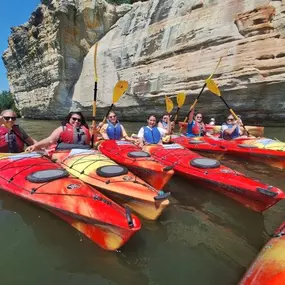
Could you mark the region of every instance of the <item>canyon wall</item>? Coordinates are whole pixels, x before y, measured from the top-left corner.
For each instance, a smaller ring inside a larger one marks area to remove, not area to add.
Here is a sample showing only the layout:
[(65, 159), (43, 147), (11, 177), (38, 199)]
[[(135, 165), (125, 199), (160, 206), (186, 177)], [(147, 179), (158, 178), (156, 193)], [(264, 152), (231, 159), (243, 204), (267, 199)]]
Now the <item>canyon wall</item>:
[[(94, 45), (99, 39), (97, 56), (98, 86), (98, 115), (101, 117), (112, 100), (112, 90), (117, 80), (127, 80), (131, 87), (115, 107), (123, 120), (144, 120), (149, 113), (162, 114), (165, 108), (164, 95), (168, 95), (175, 100), (176, 93), (185, 92), (188, 96), (181, 114), (185, 114), (199, 92), (205, 80), (214, 69), (220, 57), (224, 57), (214, 76), (226, 101), (241, 115), (246, 123), (261, 123), (269, 125), (284, 124), (285, 108), (285, 1), (245, 0), (238, 1), (234, 0), (151, 0), (128, 5), (114, 6), (103, 1), (93, 1), (81, 0), (68, 5), (66, 1), (45, 1), (33, 14), (29, 22), (22, 26), (14, 28), (9, 40), (9, 49), (2, 55), (7, 68), (10, 85), (23, 115), (31, 117), (49, 117), (60, 116), (69, 110), (81, 110), (91, 117), (94, 81)], [(218, 121), (222, 121), (228, 112), (219, 98), (205, 89), (197, 106), (197, 110), (204, 112), (207, 117), (215, 116)]]

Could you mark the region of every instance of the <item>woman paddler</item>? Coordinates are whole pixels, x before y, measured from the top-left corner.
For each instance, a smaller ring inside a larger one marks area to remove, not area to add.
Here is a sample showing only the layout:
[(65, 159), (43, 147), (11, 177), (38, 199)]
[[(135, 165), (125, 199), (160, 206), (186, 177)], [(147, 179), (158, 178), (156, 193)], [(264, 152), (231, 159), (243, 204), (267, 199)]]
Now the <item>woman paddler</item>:
[(1, 112), (0, 119), (0, 153), (19, 153), (24, 151), (25, 144), (32, 145), (36, 143), (37, 141), (28, 135), (20, 126), (16, 124), (16, 113), (12, 110), (5, 110)]
[(108, 114), (107, 123), (102, 126), (100, 130), (100, 134), (101, 134), (103, 139), (106, 140), (121, 140), (123, 139), (129, 141), (136, 142), (136, 139), (129, 137), (125, 129), (122, 124), (121, 125), (118, 119), (117, 118), (117, 114), (116, 116), (115, 112), (112, 111)]
[(156, 125), (156, 118), (154, 115), (150, 115), (147, 119), (147, 126), (142, 127), (139, 131), (138, 133), (139, 143), (140, 147), (141, 147), (146, 144), (161, 144), (162, 142), (162, 138), (171, 133), (171, 127), (170, 120), (169, 116), (166, 118), (168, 127), (166, 131), (164, 128), (158, 127)]
[(203, 121), (203, 117), (202, 113), (198, 112), (194, 118), (194, 108), (193, 108), (190, 113), (188, 119), (187, 129), (186, 136), (189, 137), (205, 136), (207, 134), (206, 131), (206, 127)]
[[(39, 150), (43, 148), (47, 148), (54, 144), (66, 143), (67, 144), (84, 145), (89, 146), (90, 144), (91, 137), (89, 129), (85, 119), (81, 112), (70, 112), (65, 119), (60, 127), (56, 128), (50, 135), (49, 137), (45, 138), (31, 146), (29, 146), (25, 151), (32, 151)], [(96, 137), (95, 135), (94, 141), (96, 141)]]

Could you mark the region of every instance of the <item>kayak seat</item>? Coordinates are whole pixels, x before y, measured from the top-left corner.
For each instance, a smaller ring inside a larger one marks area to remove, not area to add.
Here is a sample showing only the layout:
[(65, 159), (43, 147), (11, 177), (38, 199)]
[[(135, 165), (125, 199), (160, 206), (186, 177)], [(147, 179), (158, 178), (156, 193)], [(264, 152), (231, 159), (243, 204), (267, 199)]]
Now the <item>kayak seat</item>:
[(205, 158), (201, 157), (202, 158), (196, 158), (190, 161), (190, 165), (198, 168), (207, 169), (216, 168), (220, 167), (220, 162), (214, 159)]
[(97, 168), (96, 172), (97, 174), (98, 175), (102, 177), (114, 177), (128, 174), (128, 169), (125, 167), (118, 165), (107, 165), (109, 166), (104, 166)]
[(90, 149), (92, 148), (88, 145), (71, 144), (65, 143), (60, 143), (56, 146), (56, 150), (64, 150), (79, 149)]
[(129, 152), (127, 155), (128, 157), (135, 158), (139, 158), (150, 157), (150, 154), (146, 152), (142, 151), (131, 151), (133, 152)]
[(244, 148), (259, 148), (257, 146), (245, 144), (238, 144), (239, 147)]
[(41, 183), (48, 182), (61, 178), (70, 176), (69, 175), (69, 173), (64, 169), (51, 169), (47, 170), (43, 170), (35, 172), (27, 176), (26, 179), (31, 182), (36, 183)]

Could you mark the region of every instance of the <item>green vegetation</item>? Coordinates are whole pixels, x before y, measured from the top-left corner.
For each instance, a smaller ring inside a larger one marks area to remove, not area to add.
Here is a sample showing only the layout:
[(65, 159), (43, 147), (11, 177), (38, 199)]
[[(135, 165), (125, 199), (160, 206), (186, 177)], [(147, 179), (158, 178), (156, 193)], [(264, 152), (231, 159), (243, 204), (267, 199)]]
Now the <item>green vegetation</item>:
[(19, 111), (15, 105), (15, 102), (13, 97), (11, 93), (12, 92), (7, 91), (3, 91), (1, 92), (0, 93), (0, 113), (3, 110), (7, 109), (11, 109), (14, 110), (19, 116)]

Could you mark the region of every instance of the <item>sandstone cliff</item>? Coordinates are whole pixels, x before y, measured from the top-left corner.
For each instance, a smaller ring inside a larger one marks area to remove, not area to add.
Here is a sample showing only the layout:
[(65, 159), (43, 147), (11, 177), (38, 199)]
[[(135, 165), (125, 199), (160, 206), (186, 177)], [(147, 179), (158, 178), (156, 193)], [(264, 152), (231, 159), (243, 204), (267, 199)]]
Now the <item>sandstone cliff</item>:
[[(187, 101), (188, 106), (183, 109), (185, 114), (190, 103), (194, 101), (205, 79), (213, 70), (219, 57), (224, 56), (215, 76), (224, 97), (235, 110), (242, 115), (246, 122), (260, 122), (270, 124), (283, 123), (285, 102), (285, 1), (245, 0), (238, 1), (234, 0), (154, 0), (116, 7), (101, 1), (85, 1), (67, 5), (65, 1), (48, 1), (39, 8), (43, 16), (37, 16), (37, 10), (27, 24), (14, 29), (9, 41), (9, 49), (3, 54), (12, 91), (15, 95), (24, 115), (36, 117), (40, 115), (38, 111), (50, 106), (58, 115), (70, 108), (83, 110), (91, 114), (91, 107), (93, 88), (93, 67), (94, 47), (87, 53), (88, 48), (100, 38), (97, 59), (99, 81), (98, 100), (100, 110), (110, 104), (114, 83), (120, 79), (129, 80), (130, 90), (120, 101), (117, 108), (123, 118), (133, 120), (144, 119), (149, 112), (162, 113), (164, 108), (164, 95), (173, 96), (179, 92), (183, 91), (189, 94)], [(205, 90), (197, 107), (201, 111), (222, 121), (227, 111), (219, 98)], [(54, 114), (48, 113), (53, 118)]]

